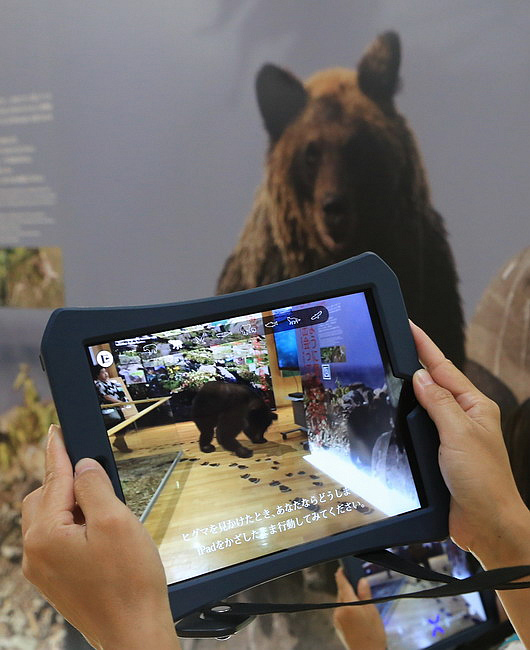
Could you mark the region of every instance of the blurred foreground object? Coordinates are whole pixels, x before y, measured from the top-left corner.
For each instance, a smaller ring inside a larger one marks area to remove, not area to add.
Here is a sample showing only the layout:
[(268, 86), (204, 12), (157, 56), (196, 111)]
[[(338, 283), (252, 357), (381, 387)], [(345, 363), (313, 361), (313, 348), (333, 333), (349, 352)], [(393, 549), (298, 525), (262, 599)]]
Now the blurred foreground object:
[(0, 417), (0, 648), (32, 650), (60, 650), (64, 647), (65, 629), (63, 618), (45, 601), (31, 584), (25, 580), (21, 572), (22, 545), (20, 525), (21, 504), (26, 495), (42, 483), (44, 471), (44, 440), (50, 424), (58, 421), (53, 403), (41, 401), (34, 384), (28, 373), (28, 366), (21, 366), (13, 387), (23, 393), (22, 403)]

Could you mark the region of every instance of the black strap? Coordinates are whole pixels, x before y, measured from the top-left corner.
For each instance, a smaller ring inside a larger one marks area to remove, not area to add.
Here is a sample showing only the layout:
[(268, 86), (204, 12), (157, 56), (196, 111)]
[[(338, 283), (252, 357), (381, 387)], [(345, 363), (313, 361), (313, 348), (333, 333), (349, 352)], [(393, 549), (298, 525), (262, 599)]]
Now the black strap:
[(451, 583), (459, 579), (449, 575), (436, 572), (428, 568), (411, 561), (388, 550), (379, 550), (356, 555), (356, 557), (364, 561), (379, 565), (387, 569), (416, 578), (436, 582)]
[[(494, 589), (499, 590), (508, 590), (530, 588), (530, 582), (512, 582), (521, 578), (530, 576), (530, 565), (525, 565), (501, 568), (480, 572), (470, 577), (463, 579), (459, 579), (432, 571), (408, 561), (388, 551), (378, 551), (357, 556), (361, 559), (379, 564), (389, 569), (421, 579), (447, 583), (437, 587), (403, 594), (399, 594), (355, 602), (339, 603), (304, 604), (298, 603), (289, 604), (221, 602), (220, 604), (230, 607), (226, 614), (250, 616), (280, 613), (288, 613), (329, 609), (345, 606), (359, 606), (367, 604), (378, 604), (393, 600), (449, 597), (469, 593)], [(224, 616), (206, 607), (205, 612), (212, 616)]]

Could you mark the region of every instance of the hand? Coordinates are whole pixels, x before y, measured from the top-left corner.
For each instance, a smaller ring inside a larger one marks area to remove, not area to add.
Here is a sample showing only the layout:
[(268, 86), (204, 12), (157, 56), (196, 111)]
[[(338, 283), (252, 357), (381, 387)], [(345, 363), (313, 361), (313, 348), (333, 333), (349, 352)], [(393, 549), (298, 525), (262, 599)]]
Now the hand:
[(43, 486), (26, 497), (22, 509), (22, 524), (24, 544), (23, 571), (26, 578), (32, 582), (64, 617), (77, 628), (94, 648), (131, 649), (151, 647), (178, 649), (179, 645), (172, 622), (163, 568), (156, 548), (149, 535), (134, 515), (115, 495), (111, 483), (102, 467), (94, 459), (83, 459), (76, 464), (75, 478), (59, 427), (51, 426), (46, 453), (46, 474)]
[(504, 564), (511, 554), (506, 551), (513, 538), (520, 536), (528, 545), (528, 511), (519, 494), (512, 473), (501, 430), (499, 410), (496, 404), (480, 392), (442, 353), (423, 330), (411, 323), (412, 331), (420, 359), (425, 368), (416, 372), (413, 379), (414, 388), (418, 401), (427, 411), (437, 427), (440, 437), (439, 460), (441, 471), (451, 495), (449, 526), (452, 539), (460, 547), (471, 552), (490, 568)]
[[(342, 642), (348, 650), (384, 650), (386, 646), (386, 634), (382, 620), (375, 605), (365, 605), (352, 607), (341, 607), (334, 610), (333, 617), (333, 623)], [(351, 584), (344, 574), (343, 569), (339, 568), (335, 575), (338, 593), (336, 602), (351, 602), (368, 599), (372, 597), (368, 581), (364, 577), (358, 582), (356, 594)]]

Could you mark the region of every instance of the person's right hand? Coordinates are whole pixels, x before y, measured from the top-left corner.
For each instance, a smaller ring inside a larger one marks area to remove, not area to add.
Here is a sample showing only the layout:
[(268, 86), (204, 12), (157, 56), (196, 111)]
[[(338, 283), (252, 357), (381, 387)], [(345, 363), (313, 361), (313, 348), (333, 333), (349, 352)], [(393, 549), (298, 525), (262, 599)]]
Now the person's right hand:
[[(444, 355), (423, 330), (411, 323), (412, 331), (420, 360), (426, 369), (415, 372), (413, 380), (414, 389), (419, 402), (427, 411), (437, 427), (440, 437), (439, 460), (441, 471), (451, 495), (449, 528), (452, 539), (461, 548), (472, 553), (488, 568), (506, 565), (514, 551), (514, 538), (520, 537), (526, 546), (530, 546), (528, 523), (528, 511), (518, 492), (511, 469), (500, 425), (499, 407), (478, 390)], [(511, 564), (524, 564), (529, 562), (520, 562), (515, 557)]]

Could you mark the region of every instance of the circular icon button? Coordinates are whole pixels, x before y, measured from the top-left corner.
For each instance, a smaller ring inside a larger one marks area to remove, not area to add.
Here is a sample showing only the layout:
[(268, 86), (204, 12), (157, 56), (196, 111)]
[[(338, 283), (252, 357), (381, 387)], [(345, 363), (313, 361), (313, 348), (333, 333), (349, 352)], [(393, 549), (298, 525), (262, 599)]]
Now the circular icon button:
[(96, 360), (99, 365), (103, 368), (108, 368), (114, 363), (113, 356), (108, 350), (102, 350), (97, 353)]

